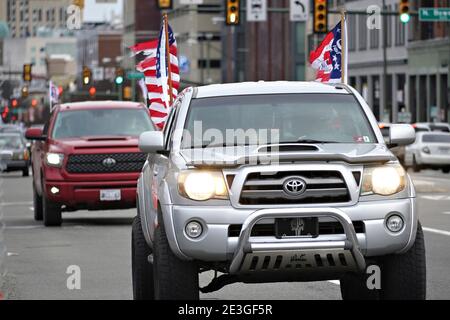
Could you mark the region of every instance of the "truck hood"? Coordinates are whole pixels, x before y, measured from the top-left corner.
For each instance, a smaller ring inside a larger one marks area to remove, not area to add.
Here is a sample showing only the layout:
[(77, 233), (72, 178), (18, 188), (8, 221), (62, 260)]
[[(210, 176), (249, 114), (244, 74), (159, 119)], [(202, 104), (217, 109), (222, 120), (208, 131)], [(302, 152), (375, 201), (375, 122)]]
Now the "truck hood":
[(82, 137), (80, 138), (74, 138), (66, 139), (52, 140), (50, 144), (50, 151), (56, 152), (71, 153), (79, 153), (93, 151), (97, 153), (101, 150), (101, 153), (108, 153), (112, 151), (110, 150), (124, 149), (123, 152), (129, 152), (131, 148), (135, 153), (138, 148), (138, 137)]
[(395, 157), (384, 144), (282, 144), (284, 145), (261, 146), (249, 146), (221, 147), (184, 149), (179, 152), (188, 165), (199, 167), (235, 167), (244, 164), (249, 164), (298, 161), (342, 161), (353, 164), (368, 163), (383, 163), (397, 160)]

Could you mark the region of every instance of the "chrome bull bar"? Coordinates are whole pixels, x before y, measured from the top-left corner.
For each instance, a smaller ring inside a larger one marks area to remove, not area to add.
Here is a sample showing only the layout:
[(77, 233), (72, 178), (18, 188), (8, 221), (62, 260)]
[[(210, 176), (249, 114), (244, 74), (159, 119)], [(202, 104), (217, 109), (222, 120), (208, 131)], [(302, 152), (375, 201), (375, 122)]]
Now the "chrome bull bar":
[[(238, 274), (246, 254), (250, 253), (265, 252), (316, 250), (328, 249), (329, 250), (349, 250), (354, 258), (357, 268), (361, 271), (365, 269), (366, 265), (364, 257), (360, 249), (355, 230), (351, 219), (342, 211), (335, 208), (287, 208), (283, 209), (265, 209), (259, 210), (250, 215), (244, 222), (241, 230), (237, 247), (231, 262), (229, 270), (230, 274)], [(272, 242), (250, 242), (251, 231), (256, 223), (263, 219), (272, 218), (305, 218), (308, 217), (330, 217), (334, 218), (340, 222), (346, 235), (346, 241), (318, 241), (315, 239), (305, 238), (277, 240)]]

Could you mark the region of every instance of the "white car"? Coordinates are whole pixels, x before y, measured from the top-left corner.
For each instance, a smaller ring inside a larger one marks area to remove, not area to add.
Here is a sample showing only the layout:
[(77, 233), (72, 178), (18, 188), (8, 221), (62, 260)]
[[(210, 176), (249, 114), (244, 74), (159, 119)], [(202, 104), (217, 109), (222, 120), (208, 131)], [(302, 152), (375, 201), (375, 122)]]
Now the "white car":
[(436, 123), (430, 122), (420, 122), (413, 124), (413, 128), (414, 127), (416, 132), (427, 132), (425, 131), (434, 132), (445, 132), (450, 133), (450, 125), (449, 123), (437, 122)]
[(405, 148), (405, 165), (408, 167), (412, 167), (415, 172), (419, 171), (422, 169), (427, 168), (442, 169), (444, 173), (450, 173), (450, 133), (442, 132), (417, 132), (415, 142)]

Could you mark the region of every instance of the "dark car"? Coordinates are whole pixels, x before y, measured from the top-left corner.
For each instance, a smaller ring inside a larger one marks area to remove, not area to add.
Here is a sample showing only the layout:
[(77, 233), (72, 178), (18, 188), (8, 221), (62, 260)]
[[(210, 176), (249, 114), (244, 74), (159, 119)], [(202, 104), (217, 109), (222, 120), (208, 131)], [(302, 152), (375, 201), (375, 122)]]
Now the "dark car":
[(7, 172), (14, 171), (22, 171), (23, 176), (29, 176), (30, 154), (27, 147), (26, 142), (22, 135), (18, 133), (0, 133), (0, 162), (3, 162), (0, 166), (2, 170)]

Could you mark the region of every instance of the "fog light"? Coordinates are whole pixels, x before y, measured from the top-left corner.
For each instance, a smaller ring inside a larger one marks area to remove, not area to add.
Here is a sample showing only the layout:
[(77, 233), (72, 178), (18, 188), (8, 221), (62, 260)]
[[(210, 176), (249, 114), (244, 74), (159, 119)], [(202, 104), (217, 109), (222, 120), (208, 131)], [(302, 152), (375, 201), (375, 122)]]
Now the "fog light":
[(185, 231), (186, 229), (186, 234), (191, 238), (198, 238), (202, 233), (202, 226), (199, 222), (195, 221), (190, 221), (186, 226)]
[(401, 230), (402, 230), (404, 223), (403, 219), (400, 216), (396, 215), (392, 215), (387, 219), (386, 224), (387, 228), (392, 232), (398, 232)]
[(58, 194), (60, 190), (58, 190), (60, 189), (56, 187), (52, 187), (50, 190), (52, 194)]

